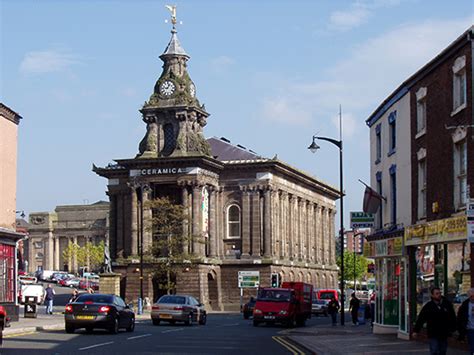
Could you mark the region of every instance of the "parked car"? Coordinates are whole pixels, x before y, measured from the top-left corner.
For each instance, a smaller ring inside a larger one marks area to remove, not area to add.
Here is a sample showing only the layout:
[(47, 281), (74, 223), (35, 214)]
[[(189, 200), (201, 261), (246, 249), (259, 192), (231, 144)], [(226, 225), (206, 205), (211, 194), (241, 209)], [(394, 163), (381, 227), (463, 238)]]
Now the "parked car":
[(20, 285), (33, 284), (37, 283), (37, 279), (35, 276), (27, 275), (21, 275), (18, 277)]
[(86, 280), (80, 280), (78, 284), (78, 288), (81, 289), (88, 290), (86, 289), (90, 288), (95, 291), (98, 291), (99, 289), (99, 283), (94, 281)]
[(313, 299), (312, 302), (312, 314), (328, 316), (328, 302), (325, 301), (327, 300), (323, 300)]
[(115, 334), (121, 329), (125, 329), (129, 332), (133, 332), (135, 327), (135, 314), (127, 304), (118, 296), (107, 294), (83, 294), (78, 297), (76, 301), (66, 305), (65, 310), (65, 329), (67, 333), (73, 333), (76, 329), (85, 328), (87, 332), (91, 332), (96, 328), (108, 330), (110, 333)]
[(71, 278), (69, 279), (61, 280), (61, 282), (60, 282), (62, 286), (74, 288), (74, 287), (77, 288), (79, 287), (79, 284), (81, 280), (78, 278)]
[(311, 318), (311, 311), (313, 290), (312, 285), (301, 282), (283, 282), (281, 288), (260, 288), (253, 314), (253, 325), (257, 326), (261, 323), (280, 323), (292, 328), (295, 324), (303, 327), (307, 319)]
[(37, 299), (37, 303), (38, 305), (43, 303), (43, 299), (45, 290), (42, 284), (28, 284), (26, 285), (22, 285), (20, 291), (19, 297), (19, 301), (22, 305), (23, 304), (25, 303), (26, 297), (36, 297)]
[(51, 277), (51, 281), (57, 283), (63, 278), (67, 276), (69, 274), (66, 272), (54, 272)]
[(243, 306), (243, 315), (244, 319), (248, 319), (253, 315), (253, 311), (255, 307), (256, 301), (254, 297), (251, 297), (249, 301), (245, 304)]
[(173, 324), (177, 321), (183, 322), (187, 325), (192, 325), (193, 322), (197, 322), (201, 325), (205, 325), (207, 320), (207, 313), (203, 305), (194, 298), (195, 297), (184, 295), (164, 295), (152, 306), (151, 317), (153, 325), (159, 325), (161, 321), (166, 321)]

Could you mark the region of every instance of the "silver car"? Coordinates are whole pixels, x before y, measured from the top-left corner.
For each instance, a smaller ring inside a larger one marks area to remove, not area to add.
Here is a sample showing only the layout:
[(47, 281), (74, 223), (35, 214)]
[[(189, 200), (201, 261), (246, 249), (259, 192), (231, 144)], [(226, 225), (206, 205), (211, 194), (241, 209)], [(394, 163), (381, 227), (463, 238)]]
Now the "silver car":
[(197, 322), (202, 325), (206, 324), (207, 316), (204, 306), (193, 297), (185, 295), (164, 295), (152, 306), (151, 317), (153, 325), (159, 325), (162, 320), (173, 324), (177, 321), (183, 322), (187, 325), (191, 325), (193, 322)]

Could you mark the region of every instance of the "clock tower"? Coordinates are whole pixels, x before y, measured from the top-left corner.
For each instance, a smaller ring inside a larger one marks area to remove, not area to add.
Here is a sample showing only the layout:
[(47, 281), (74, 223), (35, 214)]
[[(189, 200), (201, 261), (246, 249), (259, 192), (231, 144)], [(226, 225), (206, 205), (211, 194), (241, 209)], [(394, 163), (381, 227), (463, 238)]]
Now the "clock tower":
[(136, 158), (149, 158), (195, 156), (211, 156), (211, 149), (203, 134), (203, 128), (209, 115), (205, 110), (204, 105), (200, 104), (196, 96), (196, 88), (187, 71), (187, 63), (190, 57), (185, 51), (178, 40), (176, 26), (176, 14), (174, 10), (171, 21), (173, 25), (171, 32), (171, 38), (164, 52), (159, 58), (164, 62), (163, 70), (155, 85), (154, 90), (149, 100), (145, 102), (140, 112), (147, 127), (146, 133), (139, 145), (139, 152)]

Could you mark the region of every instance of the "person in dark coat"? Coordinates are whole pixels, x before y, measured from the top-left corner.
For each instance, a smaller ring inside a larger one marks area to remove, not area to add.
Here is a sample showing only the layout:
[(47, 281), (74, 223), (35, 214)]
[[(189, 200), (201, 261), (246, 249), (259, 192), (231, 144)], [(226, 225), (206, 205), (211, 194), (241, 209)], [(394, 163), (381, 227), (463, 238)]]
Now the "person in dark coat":
[(358, 312), (360, 305), (360, 301), (356, 296), (355, 292), (354, 291), (351, 295), (351, 298), (349, 306), (349, 310), (351, 314), (352, 318), (352, 321), (353, 325), (358, 325)]
[(44, 292), (44, 302), (46, 305), (46, 314), (53, 314), (53, 305), (55, 294), (56, 294), (54, 289), (51, 284), (48, 284), (48, 285)]
[(431, 290), (431, 300), (426, 303), (422, 308), (418, 316), (413, 332), (413, 336), (415, 339), (425, 323), (427, 324), (427, 333), (429, 340), (430, 354), (437, 354), (442, 355), (447, 353), (447, 340), (448, 338), (456, 328), (456, 315), (452, 304), (442, 296), (440, 288), (436, 287)]
[(470, 350), (471, 354), (474, 354), (474, 288), (471, 288), (468, 292), (469, 298), (464, 301), (461, 305), (458, 311), (457, 318), (457, 327), (459, 334), (460, 341), (462, 340), (467, 336)]
[(334, 296), (333, 296), (328, 304), (328, 314), (330, 314), (332, 321), (332, 325), (335, 326), (337, 325), (337, 315), (340, 308), (339, 302), (338, 302)]

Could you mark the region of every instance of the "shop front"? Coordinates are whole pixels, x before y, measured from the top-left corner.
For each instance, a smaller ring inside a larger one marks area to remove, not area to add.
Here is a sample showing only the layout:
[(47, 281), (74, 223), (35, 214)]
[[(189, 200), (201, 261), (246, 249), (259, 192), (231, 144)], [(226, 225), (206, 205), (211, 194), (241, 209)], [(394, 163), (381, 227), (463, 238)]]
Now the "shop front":
[(404, 338), (408, 336), (407, 329), (407, 316), (406, 305), (407, 293), (406, 260), (403, 254), (403, 231), (398, 231), (378, 239), (374, 234), (364, 253), (368, 257), (374, 258), (375, 262), (375, 293), (376, 291), (375, 318), (373, 332), (377, 334), (398, 333), (399, 337)]
[(471, 287), (470, 264), (470, 244), (467, 240), (467, 230), (466, 215), (437, 220), (405, 228), (405, 244), (409, 258), (410, 282), (410, 324), (414, 323), (424, 303), (430, 300), (430, 291), (432, 287), (439, 287), (445, 297), (453, 303), (456, 311), (465, 296), (467, 291)]

